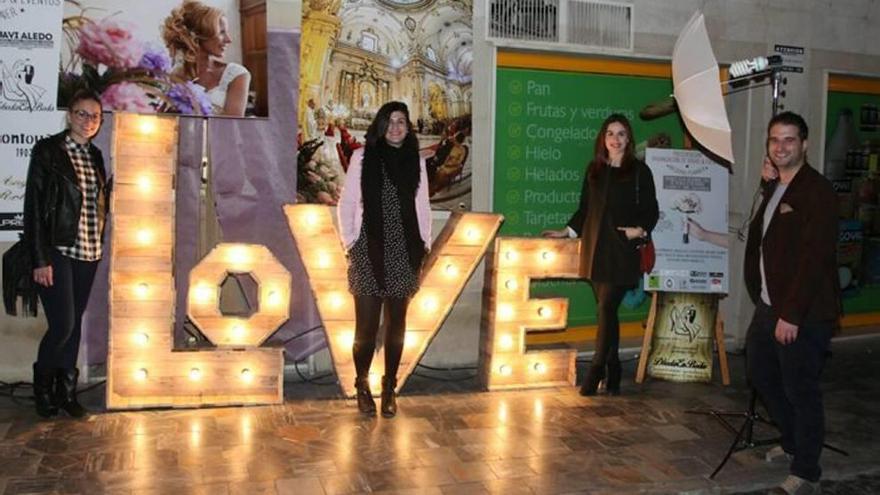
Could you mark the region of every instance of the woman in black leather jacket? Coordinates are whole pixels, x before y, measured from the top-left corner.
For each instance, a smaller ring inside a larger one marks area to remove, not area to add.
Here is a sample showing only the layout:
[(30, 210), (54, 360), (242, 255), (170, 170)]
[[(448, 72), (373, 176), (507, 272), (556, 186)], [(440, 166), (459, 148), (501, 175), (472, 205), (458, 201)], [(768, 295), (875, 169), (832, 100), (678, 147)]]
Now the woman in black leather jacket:
[(33, 366), (36, 410), (41, 417), (52, 417), (61, 410), (74, 417), (83, 417), (87, 412), (76, 400), (76, 387), (79, 373), (76, 366), (81, 330), (81, 324), (97, 266), (102, 254), (102, 237), (108, 202), (108, 189), (102, 154), (90, 141), (99, 131), (102, 121), (102, 106), (98, 95), (88, 91), (78, 91), (68, 104), (67, 130), (36, 142), (32, 151), (26, 186), (24, 212), (24, 241), (31, 256), (34, 278), (49, 327), (40, 344), (37, 359)]

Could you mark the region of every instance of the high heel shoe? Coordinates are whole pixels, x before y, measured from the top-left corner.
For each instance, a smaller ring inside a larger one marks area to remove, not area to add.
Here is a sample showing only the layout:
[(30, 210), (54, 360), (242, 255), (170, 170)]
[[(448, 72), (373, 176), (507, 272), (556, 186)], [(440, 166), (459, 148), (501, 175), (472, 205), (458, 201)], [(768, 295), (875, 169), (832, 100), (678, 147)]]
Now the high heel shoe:
[(610, 395), (620, 395), (620, 386), (622, 371), (621, 363), (618, 361), (613, 362), (609, 362), (608, 367), (606, 385), (606, 392)]
[(383, 417), (387, 418), (391, 418), (395, 416), (397, 412), (396, 393), (396, 378), (392, 376), (390, 377), (383, 377), (382, 382), (381, 405), (381, 412)]
[(604, 367), (598, 367), (594, 366), (589, 368), (586, 376), (580, 388), (579, 394), (582, 396), (592, 396), (596, 395), (599, 383), (605, 376)]
[(370, 390), (369, 383), (366, 378), (357, 378), (355, 382), (357, 403), (359, 411), (363, 414), (372, 416), (376, 414), (376, 405)]

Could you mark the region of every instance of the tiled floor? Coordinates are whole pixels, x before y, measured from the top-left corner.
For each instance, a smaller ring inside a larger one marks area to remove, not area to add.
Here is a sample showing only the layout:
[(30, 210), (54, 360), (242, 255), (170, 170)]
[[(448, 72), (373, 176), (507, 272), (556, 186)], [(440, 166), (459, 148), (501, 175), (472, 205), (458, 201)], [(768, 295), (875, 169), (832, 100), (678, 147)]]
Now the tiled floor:
[[(714, 481), (707, 478), (733, 439), (712, 417), (685, 413), (689, 407), (741, 410), (749, 397), (742, 378), (741, 357), (732, 357), (734, 385), (676, 384), (654, 380), (640, 387), (631, 382), (635, 362), (627, 363), (622, 397), (582, 398), (571, 388), (492, 393), (480, 392), (465, 371), (455, 374), (419, 371), (461, 381), (436, 381), (413, 376), (400, 402), (400, 414), (392, 420), (360, 417), (353, 401), (333, 398), (333, 388), (290, 383), (284, 406), (101, 413), (84, 420), (37, 421), (28, 404), (0, 398), (0, 494), (44, 493), (137, 495), (156, 494), (303, 494), (392, 493), (434, 494), (667, 493), (730, 493), (760, 490), (780, 481), (786, 474), (786, 465), (764, 463), (762, 448), (738, 452)], [(827, 408), (827, 441), (850, 452), (849, 458), (825, 451), (826, 493), (880, 493), (880, 443), (876, 440), (880, 425), (880, 337), (834, 342), (834, 354), (824, 378)], [(87, 403), (101, 404), (101, 387), (87, 394)], [(755, 438), (773, 433), (766, 428), (758, 428)]]

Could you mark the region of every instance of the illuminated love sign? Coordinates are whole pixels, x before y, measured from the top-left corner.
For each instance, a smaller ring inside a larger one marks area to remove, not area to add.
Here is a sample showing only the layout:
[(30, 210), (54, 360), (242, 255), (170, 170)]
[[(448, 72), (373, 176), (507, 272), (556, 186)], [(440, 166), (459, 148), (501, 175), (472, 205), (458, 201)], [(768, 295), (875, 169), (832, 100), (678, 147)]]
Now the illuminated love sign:
[[(219, 244), (190, 273), (187, 314), (216, 348), (193, 350), (174, 350), (172, 333), (175, 301), (173, 271), (174, 190), (177, 153), (177, 118), (116, 114), (113, 152), (116, 187), (112, 199), (112, 239), (107, 404), (108, 409), (150, 407), (281, 403), (283, 399), (283, 357), (281, 348), (259, 347), (289, 316), (290, 275), (266, 247), (258, 244)], [(494, 245), (487, 269), (481, 344), (481, 375), (488, 389), (572, 384), (574, 380), (574, 351), (525, 352), (524, 332), (560, 329), (566, 327), (567, 299), (528, 299), (529, 280), (536, 278), (576, 277), (578, 241), (494, 238), (503, 219), (499, 214), (453, 213), (435, 242), (425, 265), (420, 289), (409, 305), (399, 387), (404, 384), (452, 308), (483, 256)], [(284, 208), (317, 304), (340, 385), (347, 395), (354, 395), (354, 366), (351, 353), (354, 336), (354, 304), (347, 288), (346, 261), (329, 207), (314, 205), (289, 205)], [(259, 311), (247, 318), (225, 316), (219, 312), (219, 286), (229, 274), (249, 274), (258, 284)], [(382, 352), (373, 362), (373, 370), (384, 368)], [(381, 373), (369, 372), (374, 385)]]
[[(113, 221), (110, 290), (110, 320), (106, 403), (109, 409), (148, 407), (280, 403), (283, 399), (283, 357), (281, 349), (256, 347), (288, 318), (290, 276), (265, 247), (257, 245), (219, 245), (193, 269), (189, 312), (218, 349), (174, 350), (173, 345), (173, 323), (175, 300), (173, 265), (174, 188), (177, 157), (178, 120), (174, 117), (142, 116), (116, 113), (113, 152), (115, 172), (111, 209)], [(260, 297), (266, 308), (246, 321), (218, 314), (219, 298), (212, 297), (226, 273), (250, 273), (260, 284)]]

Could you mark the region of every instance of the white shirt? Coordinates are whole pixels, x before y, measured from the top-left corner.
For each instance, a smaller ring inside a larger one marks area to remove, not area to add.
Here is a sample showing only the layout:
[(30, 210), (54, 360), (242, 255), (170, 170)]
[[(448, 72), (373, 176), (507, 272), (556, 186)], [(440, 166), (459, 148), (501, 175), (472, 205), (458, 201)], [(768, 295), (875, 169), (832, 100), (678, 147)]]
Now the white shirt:
[[(767, 204), (764, 213), (762, 227), (762, 239), (767, 230), (770, 223), (783, 195), (789, 184), (778, 183)], [(762, 248), (759, 259), (759, 266), (761, 278), (761, 298), (764, 303), (769, 306), (771, 305), (766, 279)]]
[(231, 62), (226, 65), (219, 82), (214, 88), (205, 91), (212, 105), (212, 114), (222, 114), (225, 107), (227, 93), (229, 84), (237, 77), (244, 74), (249, 74), (249, 72), (244, 66)]

